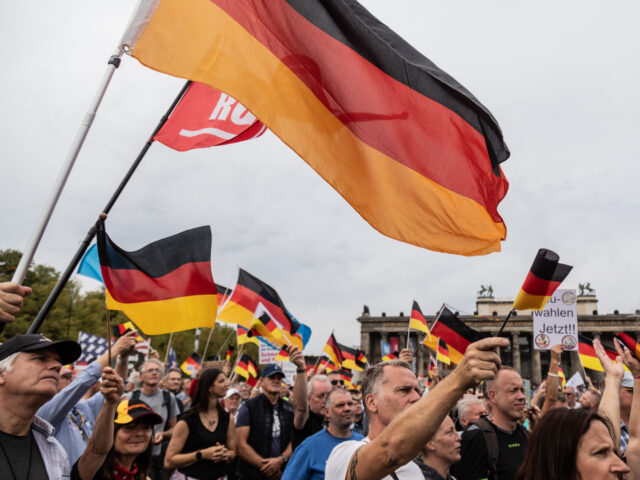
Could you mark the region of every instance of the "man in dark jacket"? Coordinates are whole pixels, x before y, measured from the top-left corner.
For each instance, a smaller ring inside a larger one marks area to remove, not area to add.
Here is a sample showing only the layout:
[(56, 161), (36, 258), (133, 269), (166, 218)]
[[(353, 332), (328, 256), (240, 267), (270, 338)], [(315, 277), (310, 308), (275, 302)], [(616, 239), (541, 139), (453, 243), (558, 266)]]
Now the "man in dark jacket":
[(284, 373), (278, 364), (269, 364), (264, 368), (261, 376), (262, 388), (261, 394), (243, 403), (237, 413), (236, 424), (239, 461), (238, 463), (237, 478), (244, 480), (252, 480), (275, 479), (280, 478), (281, 473), (292, 452), (291, 438), (293, 429), (294, 411), (293, 405), (279, 396)]

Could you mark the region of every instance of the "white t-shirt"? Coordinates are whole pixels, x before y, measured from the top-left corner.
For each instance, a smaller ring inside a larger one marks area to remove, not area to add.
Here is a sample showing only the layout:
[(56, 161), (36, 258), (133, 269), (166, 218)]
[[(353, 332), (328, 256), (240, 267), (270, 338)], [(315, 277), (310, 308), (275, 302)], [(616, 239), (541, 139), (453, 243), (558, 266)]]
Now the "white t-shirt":
[[(341, 480), (345, 479), (351, 458), (358, 448), (369, 442), (369, 438), (364, 439), (359, 441), (352, 440), (340, 443), (332, 451), (326, 463), (325, 476), (325, 480)], [(399, 468), (395, 472), (399, 480), (424, 480), (424, 477), (419, 467), (414, 462), (410, 462)], [(391, 476), (385, 476), (382, 480), (393, 480)]]

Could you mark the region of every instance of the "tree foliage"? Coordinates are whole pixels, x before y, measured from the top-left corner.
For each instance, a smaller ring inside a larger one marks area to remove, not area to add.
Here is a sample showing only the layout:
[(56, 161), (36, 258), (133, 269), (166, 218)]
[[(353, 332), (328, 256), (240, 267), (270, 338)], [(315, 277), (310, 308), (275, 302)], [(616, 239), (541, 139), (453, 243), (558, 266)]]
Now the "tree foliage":
[[(51, 339), (77, 339), (80, 331), (105, 337), (111, 334), (107, 332), (104, 288), (95, 291), (81, 292), (80, 283), (71, 279), (65, 286), (57, 301), (42, 324), (41, 332)], [(23, 284), (32, 288), (34, 293), (25, 298), (23, 307), (13, 323), (7, 325), (0, 337), (0, 341), (5, 341), (15, 335), (26, 332), (59, 278), (60, 274), (53, 267), (41, 264), (32, 264), (27, 273)], [(206, 357), (212, 356), (219, 352), (223, 357), (229, 344), (235, 345), (236, 341), (235, 329), (229, 326), (218, 324), (213, 330)], [(195, 330), (173, 333), (172, 342), (179, 362), (185, 360), (194, 350)], [(0, 282), (10, 281), (21, 257), (21, 252), (14, 249), (0, 250)], [(159, 352), (161, 360), (164, 360), (170, 334), (151, 336), (151, 346)], [(204, 357), (204, 349), (211, 329), (203, 328), (201, 332), (198, 354)], [(121, 311), (111, 311), (112, 326), (129, 320)], [(244, 351), (257, 360), (257, 348), (253, 345), (249, 345)], [(237, 356), (237, 348), (232, 360)]]

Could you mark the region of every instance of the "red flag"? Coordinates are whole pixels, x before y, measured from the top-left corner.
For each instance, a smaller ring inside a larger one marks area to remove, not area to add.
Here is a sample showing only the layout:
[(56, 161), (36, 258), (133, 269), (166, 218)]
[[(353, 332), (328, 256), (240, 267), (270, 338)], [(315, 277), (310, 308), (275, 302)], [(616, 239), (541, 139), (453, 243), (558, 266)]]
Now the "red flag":
[(154, 139), (175, 150), (186, 151), (197, 148), (204, 148), (234, 143), (258, 137), (263, 134), (266, 128), (261, 122), (242, 105), (231, 97), (216, 89), (200, 83), (192, 82), (177, 106), (171, 114), (168, 120), (156, 135)]

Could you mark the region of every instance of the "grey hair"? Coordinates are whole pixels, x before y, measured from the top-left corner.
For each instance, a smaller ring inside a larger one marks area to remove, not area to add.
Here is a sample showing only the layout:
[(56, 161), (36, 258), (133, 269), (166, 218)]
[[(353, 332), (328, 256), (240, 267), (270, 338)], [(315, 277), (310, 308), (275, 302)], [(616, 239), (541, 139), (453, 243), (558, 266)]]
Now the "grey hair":
[(469, 412), (470, 408), (474, 405), (480, 405), (484, 407), (484, 401), (474, 396), (472, 397), (466, 397), (460, 400), (457, 404), (457, 411), (459, 419), (466, 418)]
[(179, 368), (175, 367), (172, 367), (168, 369), (164, 377), (165, 380), (168, 379), (168, 375), (173, 372), (179, 373), (182, 378), (182, 372)]
[(379, 386), (382, 385), (384, 369), (388, 367), (394, 367), (405, 368), (413, 373), (413, 371), (408, 363), (402, 360), (396, 359), (388, 361), (380, 362), (366, 369), (363, 376), (362, 383), (362, 399), (366, 410), (366, 399), (368, 395), (377, 393)]
[(13, 364), (18, 355), (23, 352), (17, 352), (10, 355), (2, 360), (0, 360), (0, 372), (5, 371), (11, 371), (13, 366)]
[(330, 382), (328, 376), (321, 374), (317, 374), (319, 375), (315, 375), (309, 379), (308, 383), (307, 388), (308, 397), (311, 397), (314, 383), (320, 382), (329, 384), (330, 386)]
[(325, 399), (324, 406), (324, 407), (329, 408), (333, 403), (333, 398), (337, 395), (346, 395), (351, 399), (353, 398), (352, 397), (350, 393), (346, 389), (338, 388), (333, 388), (327, 395)]
[(161, 374), (164, 375), (164, 364), (160, 361), (159, 360), (154, 358), (155, 359), (150, 359), (143, 363), (140, 373), (144, 373), (146, 369), (145, 367), (149, 364), (151, 363), (155, 363), (160, 369), (161, 370)]

